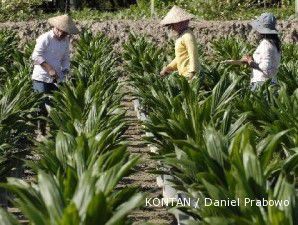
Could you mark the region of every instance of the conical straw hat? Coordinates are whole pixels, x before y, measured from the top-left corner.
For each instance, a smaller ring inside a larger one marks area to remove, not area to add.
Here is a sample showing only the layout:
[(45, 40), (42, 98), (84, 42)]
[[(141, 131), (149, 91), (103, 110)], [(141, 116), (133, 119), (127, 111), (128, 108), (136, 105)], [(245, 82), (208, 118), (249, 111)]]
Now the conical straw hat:
[(181, 22), (193, 19), (194, 16), (188, 13), (184, 10), (177, 6), (173, 6), (171, 9), (160, 23), (162, 25), (167, 25)]
[(276, 20), (275, 16), (271, 13), (264, 13), (255, 20), (250, 23), (251, 27), (261, 34), (278, 34), (278, 32), (276, 28)]
[(79, 31), (71, 17), (67, 15), (60, 15), (62, 16), (58, 16), (48, 19), (48, 23), (53, 26), (68, 33), (69, 34), (75, 34), (79, 33)]

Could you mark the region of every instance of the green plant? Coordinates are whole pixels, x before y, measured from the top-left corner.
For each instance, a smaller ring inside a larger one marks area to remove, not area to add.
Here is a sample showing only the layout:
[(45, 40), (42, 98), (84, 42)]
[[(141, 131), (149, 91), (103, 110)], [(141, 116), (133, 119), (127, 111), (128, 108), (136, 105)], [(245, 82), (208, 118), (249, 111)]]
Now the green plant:
[[(40, 159), (36, 161), (27, 161), (27, 166), (37, 174), (37, 181), (30, 183), (19, 179), (9, 178), (7, 183), (3, 183), (1, 186), (14, 194), (15, 198), (11, 199), (14, 205), (19, 208), (31, 224), (57, 225), (102, 224), (132, 224), (127, 218), (131, 211), (144, 204), (144, 195), (135, 188), (117, 188), (120, 181), (131, 173), (131, 169), (137, 164), (139, 156), (130, 156), (127, 150), (127, 144), (122, 136), (126, 129), (124, 118), (125, 113), (120, 104), (123, 94), (121, 94), (115, 64), (114, 53), (107, 48), (112, 44), (101, 35), (94, 37), (89, 33), (83, 33), (82, 38), (78, 43), (78, 51), (74, 59), (72, 75), (51, 97), (52, 103), (48, 108), (52, 134), (36, 146), (33, 154)], [(19, 114), (14, 125), (19, 133), (25, 128), (21, 115), (28, 113), (27, 111), (21, 112), (16, 110), (18, 105), (14, 105), (13, 109)], [(27, 92), (21, 90), (18, 97), (30, 97), (35, 96), (28, 88), (30, 84), (27, 79), (23, 78), (22, 86)], [(6, 225), (19, 223), (9, 214), (0, 210), (1, 222)], [(15, 82), (7, 83), (15, 86), (6, 89), (5, 95), (11, 89), (18, 94), (16, 90), (21, 87)], [(25, 61), (20, 60), (15, 66), (27, 68)], [(19, 104), (27, 106), (32, 101), (20, 100)], [(17, 122), (21, 122), (22, 128), (16, 126)], [(33, 105), (27, 110), (34, 109)], [(92, 64), (88, 60), (93, 60)]]
[(24, 157), (29, 151), (28, 147), (31, 145), (31, 139), (34, 132), (34, 117), (33, 117), (37, 110), (38, 98), (31, 90), (31, 85), (28, 79), (29, 78), (16, 76), (12, 79), (5, 81), (0, 90), (0, 159), (1, 157), (0, 175), (1, 181), (9, 175), (12, 168), (17, 164), (21, 164)]
[(130, 33), (129, 41), (123, 46), (124, 50), (123, 57), (126, 62), (126, 67), (128, 71), (132, 73), (136, 72), (147, 73), (153, 73), (158, 74), (161, 70), (166, 60), (166, 56), (167, 55), (163, 54), (163, 49), (159, 47), (154, 43), (149, 41), (143, 36), (137, 36)]
[[(290, 159), (285, 155), (291, 155), (296, 144), (296, 113), (292, 110), (297, 104), (294, 96), (287, 96), (286, 90), (281, 90), (278, 98), (272, 98), (270, 104), (261, 96), (250, 96), (251, 100), (241, 96), (246, 89), (237, 91), (237, 81), (230, 83), (226, 76), (214, 88), (210, 94), (202, 94), (196, 96), (187, 82), (177, 78), (173, 84), (179, 86), (179, 92), (173, 97), (167, 88), (154, 89), (156, 85), (152, 83), (154, 91), (144, 94), (139, 92), (141, 98), (146, 98), (145, 103), (149, 104), (148, 118), (144, 123), (146, 131), (153, 135), (145, 139), (159, 148), (157, 159), (162, 160), (164, 166), (171, 169), (171, 175), (175, 177), (172, 181), (175, 188), (196, 199), (210, 198), (215, 200), (244, 198), (274, 200), (288, 200), (294, 203), (289, 207), (283, 207), (269, 208), (275, 212), (279, 212), (281, 217), (276, 217), (275, 213), (266, 208), (258, 207), (201, 207), (197, 209), (190, 208), (185, 210), (198, 221), (202, 221), (206, 224), (221, 224), (228, 218), (234, 218), (225, 222), (228, 224), (236, 224), (241, 222), (250, 225), (253, 217), (256, 224), (272, 224), (281, 222), (287, 224), (292, 224), (296, 217), (294, 212), (297, 207), (295, 203), (295, 183), (290, 175), (285, 178), (284, 174), (295, 173), (296, 169), (294, 156), (290, 166), (285, 166)], [(237, 113), (237, 99), (243, 103), (256, 102), (260, 103), (254, 108), (264, 112), (249, 112), (249, 108), (243, 109)], [(250, 116), (256, 116), (259, 127), (245, 124), (255, 120)], [(288, 118), (283, 118), (284, 112), (289, 112)], [(142, 90), (139, 82), (137, 90)], [(267, 188), (266, 182), (273, 184)], [(262, 214), (263, 209), (267, 214)], [(262, 135), (258, 131), (262, 131)]]
[[(242, 40), (224, 39), (213, 42), (211, 57), (204, 61), (202, 74), (208, 75), (203, 83), (193, 81), (189, 83), (183, 78), (174, 74), (164, 79), (154, 74), (144, 74), (135, 70), (130, 78), (135, 90), (135, 95), (139, 98), (143, 108), (148, 117), (144, 122), (145, 130), (152, 135), (144, 138), (159, 149), (152, 157), (161, 161), (161, 167), (154, 172), (171, 175), (173, 177), (170, 181), (175, 189), (195, 199), (210, 198), (214, 200), (241, 199), (289, 200), (289, 207), (276, 206), (271, 207), (263, 206), (240, 207), (226, 206), (222, 207), (201, 205), (197, 208), (178, 208), (193, 217), (196, 221), (187, 221), (191, 224), (296, 224), (297, 218), (297, 168), (295, 164), (297, 160), (297, 86), (295, 82), (297, 75), (295, 65), (285, 57), (279, 76), (282, 81), (278, 87), (265, 84), (257, 92), (253, 93), (248, 88), (247, 70), (240, 72), (238, 67), (229, 67), (220, 64), (216, 61), (232, 58), (237, 59), (251, 51), (251, 46), (247, 46)], [(294, 48), (290, 47), (285, 54), (289, 56)]]
[(83, 31), (77, 43), (76, 41), (76, 52), (73, 58), (72, 62), (74, 69), (74, 75), (73, 73), (75, 79), (83, 80), (91, 83), (95, 81), (105, 83), (107, 86), (117, 81), (118, 75), (115, 69), (118, 57), (113, 50), (112, 42), (105, 35), (101, 33), (94, 35), (89, 31)]
[[(187, 209), (197, 220), (192, 224), (199, 224), (199, 220), (205, 224), (277, 224), (281, 223), (286, 224), (296, 224), (296, 216), (295, 212), (297, 208), (296, 200), (298, 196), (295, 192), (295, 183), (288, 171), (284, 171), (273, 178), (267, 169), (275, 174), (274, 170), (281, 169), (286, 165), (286, 161), (278, 161), (273, 158), (276, 163), (272, 166), (272, 161), (265, 160), (272, 151), (274, 144), (284, 134), (279, 134), (272, 138), (267, 140), (266, 145), (258, 145), (254, 143), (253, 132), (245, 125), (230, 141), (212, 128), (207, 128), (204, 132), (204, 141), (200, 144), (189, 141), (184, 142), (181, 155), (179, 159), (173, 159), (169, 160), (170, 164), (177, 169), (176, 175), (179, 181), (177, 184), (179, 189), (185, 191), (191, 196), (202, 199), (209, 198), (213, 200), (223, 200), (240, 199), (240, 204), (236, 206), (218, 206), (214, 205), (210, 206), (206, 206), (202, 200), (200, 207)], [(257, 204), (248, 205), (244, 202), (245, 198), (255, 200), (271, 200), (288, 201), (288, 206), (267, 206), (264, 204), (255, 205)], [(264, 154), (258, 157), (254, 146), (260, 147), (264, 147)]]
[(253, 49), (251, 45), (239, 38), (234, 38), (228, 37), (226, 38), (221, 38), (212, 42), (211, 47), (212, 51), (213, 59), (220, 61), (222, 61), (228, 59), (232, 59), (237, 60), (241, 59), (244, 55), (248, 55), (251, 54)]
[(8, 30), (1, 30), (0, 33), (0, 81), (0, 85), (2, 85), (5, 79), (9, 76), (9, 72), (12, 68), (11, 66), (13, 63), (13, 58), (15, 54), (18, 47), (18, 40), (16, 37), (16, 33), (12, 32)]
[[(129, 224), (126, 219), (130, 211), (142, 204), (143, 196), (134, 189), (125, 189), (113, 192), (118, 181), (134, 164), (135, 160), (131, 160), (124, 164), (120, 162), (106, 170), (96, 174), (92, 174), (90, 170), (83, 173), (78, 181), (75, 174), (69, 166), (67, 173), (63, 176), (59, 175), (55, 176), (41, 171), (38, 172), (37, 184), (29, 184), (17, 179), (9, 179), (7, 184), (2, 186), (7, 188), (16, 195), (15, 203), (22, 211), (32, 224), (55, 224), (59, 225), (66, 224), (70, 225), (79, 224), (84, 224), (88, 225), (95, 224)], [(101, 162), (101, 157), (97, 159)], [(109, 159), (107, 156), (105, 160)]]

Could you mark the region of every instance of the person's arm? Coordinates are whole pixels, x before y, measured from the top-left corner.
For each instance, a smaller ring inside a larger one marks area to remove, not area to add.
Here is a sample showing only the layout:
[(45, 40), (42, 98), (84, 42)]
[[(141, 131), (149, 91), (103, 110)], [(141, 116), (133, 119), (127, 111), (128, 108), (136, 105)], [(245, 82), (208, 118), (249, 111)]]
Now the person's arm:
[(167, 68), (168, 68), (173, 71), (177, 70), (177, 59), (176, 58), (170, 62), (167, 66)]
[(45, 36), (41, 36), (37, 39), (36, 44), (34, 50), (31, 57), (34, 65), (39, 65), (51, 76), (55, 78), (56, 78), (57, 74), (55, 70), (51, 65), (47, 63), (44, 56), (48, 46), (48, 41)]
[(242, 57), (241, 61), (246, 64), (250, 66), (252, 68), (260, 70), (259, 65), (260, 64), (258, 64), (254, 61), (253, 57), (249, 55), (246, 55)]
[(266, 77), (270, 77), (272, 73), (272, 68), (273, 70), (274, 66), (273, 64), (277, 62), (273, 62), (274, 54), (272, 47), (273, 46), (268, 45), (268, 43), (263, 43), (259, 46), (258, 51), (259, 56), (260, 54), (260, 62), (258, 63), (254, 61), (253, 57), (249, 56), (246, 56), (243, 58), (244, 60), (251, 68), (256, 69), (262, 72)]
[(177, 62), (176, 57), (175, 59), (170, 62), (172, 63), (170, 63), (165, 67), (164, 67), (160, 73), (161, 76), (165, 76), (176, 70), (177, 70)]
[(186, 47), (188, 53), (189, 61), (189, 67), (188, 74), (189, 72), (189, 77), (191, 80), (197, 71), (198, 67), (198, 55), (197, 44), (194, 36), (190, 34), (186, 34), (184, 37), (184, 43)]
[(57, 73), (53, 67), (45, 61), (41, 63), (40, 66), (51, 76), (55, 79), (56, 79), (58, 75), (57, 74)]

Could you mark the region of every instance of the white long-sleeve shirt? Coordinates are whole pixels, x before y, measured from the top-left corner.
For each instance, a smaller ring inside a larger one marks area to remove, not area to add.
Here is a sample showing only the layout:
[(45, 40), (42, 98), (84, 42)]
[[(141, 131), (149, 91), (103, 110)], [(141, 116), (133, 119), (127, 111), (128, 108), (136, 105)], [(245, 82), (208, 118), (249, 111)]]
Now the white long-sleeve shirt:
[(276, 46), (269, 41), (265, 39), (263, 39), (255, 51), (253, 55), (254, 62), (258, 65), (258, 69), (254, 68), (252, 72), (252, 76), (251, 80), (252, 84), (253, 82), (266, 81), (267, 79), (271, 79), (274, 82), (278, 81), (277, 80), (276, 76), (279, 68), (281, 59), (281, 55)]
[(53, 82), (53, 78), (41, 67), (40, 63), (46, 62), (54, 68), (57, 73), (59, 77), (58, 82), (64, 81), (64, 75), (61, 71), (69, 70), (70, 66), (70, 57), (69, 46), (70, 42), (69, 37), (64, 38), (63, 40), (59, 40), (56, 38), (54, 36), (53, 30), (50, 30), (37, 38), (35, 47), (31, 57), (34, 63), (34, 67), (32, 77), (33, 80), (42, 81), (42, 82), (51, 83)]

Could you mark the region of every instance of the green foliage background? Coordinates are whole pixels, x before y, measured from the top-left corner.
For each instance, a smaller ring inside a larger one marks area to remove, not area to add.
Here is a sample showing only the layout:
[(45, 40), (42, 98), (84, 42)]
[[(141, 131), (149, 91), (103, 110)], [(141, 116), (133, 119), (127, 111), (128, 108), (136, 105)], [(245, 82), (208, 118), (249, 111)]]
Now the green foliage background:
[[(250, 19), (264, 11), (269, 11), (274, 13), (278, 18), (287, 19), (294, 14), (294, 0), (278, 1), (269, 4), (265, 1), (258, 2), (253, 0), (246, 1), (242, 0), (151, 0), (137, 0), (135, 5), (132, 0), (94, 0), (90, 1), (82, 0), (73, 0), (71, 11), (74, 17), (80, 19), (93, 19), (100, 20), (112, 18), (119, 19), (136, 19), (156, 17), (162, 17), (175, 4), (181, 6), (201, 19), (216, 20), (226, 19), (227, 20)], [(51, 4), (42, 0), (10, 0), (12, 1), (3, 0), (0, 4), (0, 20), (4, 21), (9, 20), (27, 20), (36, 18), (40, 19), (55, 15), (56, 13), (65, 11), (66, 0), (52, 1), (56, 4)], [(150, 10), (154, 5), (154, 13)]]

